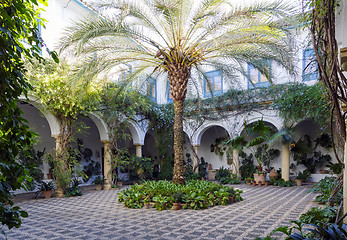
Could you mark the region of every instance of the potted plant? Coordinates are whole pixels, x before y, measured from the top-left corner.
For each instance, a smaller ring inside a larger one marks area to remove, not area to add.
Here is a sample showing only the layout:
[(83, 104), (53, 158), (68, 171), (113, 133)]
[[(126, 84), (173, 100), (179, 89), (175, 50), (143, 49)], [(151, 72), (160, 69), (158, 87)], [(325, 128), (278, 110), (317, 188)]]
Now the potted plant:
[(230, 187), (229, 186), (226, 190), (227, 194), (228, 192), (227, 198), (228, 196), (228, 202), (229, 204), (233, 203), (234, 199), (235, 192), (234, 188)]
[(300, 170), (296, 178), (297, 187), (298, 186), (302, 186), (302, 183), (306, 181), (310, 178), (311, 173), (306, 168), (302, 173)]
[(99, 191), (102, 189), (102, 185), (104, 184), (104, 179), (100, 176), (98, 176), (93, 180), (93, 184), (95, 184), (96, 190)]
[(173, 195), (174, 203), (173, 201), (173, 206), (175, 210), (179, 210), (181, 208), (181, 204), (183, 195), (181, 192), (175, 192)]
[(151, 200), (149, 195), (143, 195), (143, 200), (145, 209), (149, 209), (150, 205), (150, 200)]
[(246, 178), (245, 181), (246, 184), (251, 185), (253, 181), (253, 179), (251, 178)]
[(41, 190), (44, 196), (44, 198), (51, 198), (53, 192), (56, 188), (55, 183), (54, 185), (53, 181), (41, 181), (40, 184), (40, 192)]

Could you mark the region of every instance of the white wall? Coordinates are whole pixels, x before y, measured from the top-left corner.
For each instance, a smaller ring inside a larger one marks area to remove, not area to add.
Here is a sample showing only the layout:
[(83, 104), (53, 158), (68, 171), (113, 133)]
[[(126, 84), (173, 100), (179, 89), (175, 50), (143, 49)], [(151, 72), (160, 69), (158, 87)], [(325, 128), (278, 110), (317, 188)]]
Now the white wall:
[[(48, 0), (48, 7), (42, 7), (46, 10), (41, 13), (42, 18), (46, 19), (48, 23), (45, 23), (45, 27), (41, 31), (42, 37), (45, 43), (50, 51), (57, 50), (58, 39), (62, 36), (64, 28), (72, 24), (72, 21), (81, 19), (91, 13), (91, 11), (84, 7), (81, 3), (76, 0)], [(47, 57), (47, 54), (44, 50), (43, 56)]]

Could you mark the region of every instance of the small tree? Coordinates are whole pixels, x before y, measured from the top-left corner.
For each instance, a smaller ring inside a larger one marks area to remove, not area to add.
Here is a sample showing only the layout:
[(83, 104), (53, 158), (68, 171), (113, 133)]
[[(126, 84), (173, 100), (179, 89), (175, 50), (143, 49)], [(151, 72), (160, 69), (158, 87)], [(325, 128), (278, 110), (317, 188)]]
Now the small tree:
[(71, 180), (72, 170), (75, 162), (69, 151), (74, 125), (78, 117), (84, 115), (96, 107), (97, 97), (96, 90), (90, 87), (76, 83), (71, 73), (71, 66), (61, 61), (60, 65), (47, 61), (40, 63), (33, 61), (31, 63), (31, 70), (28, 74), (30, 81), (34, 87), (33, 94), (38, 96), (45, 109), (42, 111), (48, 111), (56, 117), (59, 123), (59, 134), (56, 138), (57, 143), (57, 147), (52, 159), (54, 166), (53, 174), (57, 182), (57, 188), (60, 193), (64, 193)]

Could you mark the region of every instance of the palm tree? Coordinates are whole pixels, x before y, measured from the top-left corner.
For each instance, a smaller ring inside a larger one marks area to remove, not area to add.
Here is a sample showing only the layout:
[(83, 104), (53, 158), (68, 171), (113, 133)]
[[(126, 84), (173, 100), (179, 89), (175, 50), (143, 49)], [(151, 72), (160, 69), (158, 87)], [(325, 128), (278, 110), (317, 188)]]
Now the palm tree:
[(188, 82), (205, 79), (205, 72), (212, 69), (221, 71), (225, 77), (233, 76), (237, 73), (245, 74), (244, 66), (249, 63), (266, 76), (269, 76), (269, 70), (262, 60), (266, 59), (271, 60), (288, 69), (290, 65), (290, 52), (288, 23), (285, 19), (295, 10), (283, 2), (267, 3), (260, 3), (249, 5), (234, 5), (227, 0), (107, 0), (96, 2), (93, 8), (98, 14), (74, 23), (72, 27), (68, 28), (60, 44), (62, 50), (70, 50), (78, 56), (84, 56), (78, 61), (83, 61), (80, 71), (91, 73), (91, 77), (100, 76), (101, 72), (109, 75), (131, 64), (132, 70), (127, 78), (128, 82), (145, 80), (149, 77), (157, 77), (161, 74), (168, 76), (171, 94), (174, 104), (175, 119), (174, 124), (174, 167), (173, 182), (184, 183), (183, 150), (183, 124), (182, 120), (183, 104), (186, 97)]

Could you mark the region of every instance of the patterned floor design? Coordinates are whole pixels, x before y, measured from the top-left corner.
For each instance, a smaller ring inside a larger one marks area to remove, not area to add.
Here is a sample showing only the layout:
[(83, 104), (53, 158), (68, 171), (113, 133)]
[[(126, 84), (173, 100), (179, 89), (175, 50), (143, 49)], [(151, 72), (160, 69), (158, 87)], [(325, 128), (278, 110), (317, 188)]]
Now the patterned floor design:
[(65, 239), (82, 240), (130, 240), (134, 239), (139, 240), (176, 240), (192, 239), (201, 240), (222, 239), (245, 240), (266, 235), (279, 226), (287, 225), (292, 220), (296, 219), (313, 206), (314, 194), (308, 194), (308, 186), (301, 187), (281, 188), (272, 186), (268, 187), (250, 186), (242, 184), (233, 186), (243, 190), (244, 201), (225, 206), (219, 206), (203, 210), (182, 210), (178, 211), (168, 210), (160, 212), (154, 209), (128, 209), (116, 201), (117, 190), (103, 191), (88, 191), (82, 197), (41, 199), (23, 201), (16, 203), (29, 213), (29, 217), (24, 220), (20, 228), (7, 231), (8, 240), (61, 240)]

